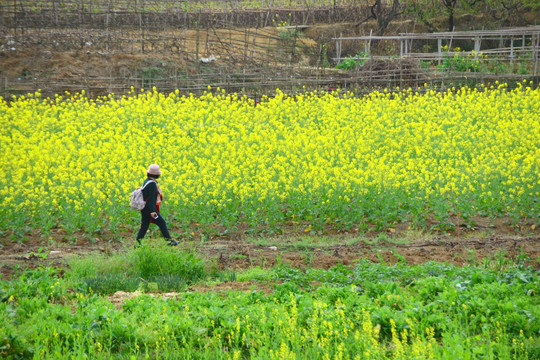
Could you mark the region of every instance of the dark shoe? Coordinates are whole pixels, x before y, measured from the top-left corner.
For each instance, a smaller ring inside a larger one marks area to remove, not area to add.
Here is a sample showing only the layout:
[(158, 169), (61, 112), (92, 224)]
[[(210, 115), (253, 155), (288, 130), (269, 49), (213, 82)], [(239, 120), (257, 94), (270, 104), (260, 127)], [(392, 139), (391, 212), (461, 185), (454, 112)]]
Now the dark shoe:
[(170, 240), (167, 244), (167, 245), (172, 246), (176, 246), (180, 243), (179, 242), (174, 240)]

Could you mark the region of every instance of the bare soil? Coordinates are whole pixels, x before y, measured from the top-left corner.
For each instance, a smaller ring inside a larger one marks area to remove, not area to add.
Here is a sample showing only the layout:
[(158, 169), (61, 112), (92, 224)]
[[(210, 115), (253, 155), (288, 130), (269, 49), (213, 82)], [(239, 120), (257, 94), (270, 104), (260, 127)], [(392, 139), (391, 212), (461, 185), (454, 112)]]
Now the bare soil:
[[(311, 267), (328, 269), (338, 264), (352, 265), (360, 259), (393, 264), (403, 258), (410, 264), (420, 264), (430, 261), (446, 262), (460, 266), (480, 263), (485, 260), (515, 259), (526, 254), (532, 267), (540, 269), (540, 230), (532, 223), (524, 223), (519, 227), (511, 226), (509, 219), (490, 220), (477, 218), (477, 226), (472, 229), (460, 228), (448, 233), (411, 231), (406, 223), (383, 232), (360, 233), (357, 229), (339, 233), (330, 229), (322, 236), (305, 234), (300, 227), (289, 227), (284, 234), (277, 236), (247, 236), (244, 229), (224, 236), (213, 235), (205, 240), (199, 232), (180, 242), (180, 247), (194, 249), (206, 259), (209, 266), (224, 270), (236, 271), (256, 266), (271, 267), (280, 263), (303, 269)], [(6, 232), (0, 240), (0, 273), (5, 280), (24, 269), (50, 265), (66, 268), (73, 256), (83, 256), (96, 252), (111, 254), (135, 245), (132, 234), (126, 231), (121, 238), (107, 235), (89, 240), (87, 236), (68, 235), (62, 231), (53, 232), (45, 237), (35, 231), (22, 242), (14, 242)], [(246, 290), (250, 290), (250, 284), (232, 282), (222, 286), (224, 291), (231, 287)], [(152, 236), (145, 238), (145, 242), (158, 242), (164, 240)], [(197, 290), (208, 290), (203, 287)]]
[[(234, 72), (255, 65), (277, 66), (290, 63), (288, 50), (284, 53), (287, 41), (275, 26), (262, 28), (214, 29), (201, 30), (172, 28), (164, 30), (149, 30), (145, 32), (145, 51), (141, 51), (139, 42), (141, 34), (139, 29), (118, 29), (107, 35), (125, 43), (105, 47), (106, 40), (102, 29), (85, 29), (83, 38), (78, 28), (69, 29), (25, 29), (24, 41), (17, 44), (16, 51), (11, 51), (5, 43), (0, 52), (0, 77), (10, 78), (10, 86), (30, 92), (38, 90), (18, 84), (17, 80), (39, 80), (39, 86), (53, 86), (56, 82), (70, 80), (73, 86), (81, 86), (85, 81), (103, 79), (103, 87), (108, 86), (106, 79), (113, 78), (124, 82), (131, 78), (144, 78), (144, 71), (149, 69), (160, 70), (160, 76), (192, 75), (200, 71), (195, 54), (200, 58), (212, 55), (216, 57), (216, 61), (205, 66), (206, 71), (220, 71), (223, 66)], [(322, 46), (326, 47), (328, 60), (336, 56), (333, 38), (341, 36), (354, 36), (367, 35), (378, 26), (374, 19), (360, 24), (348, 22), (328, 24), (314, 24), (300, 30), (300, 34), (295, 41), (298, 53), (295, 59), (296, 65), (314, 66), (319, 63)], [(407, 32), (427, 32), (427, 27), (418, 20), (402, 18), (392, 21), (386, 30), (385, 35), (394, 35)], [(484, 23), (492, 21), (481, 16), (463, 15), (455, 18), (457, 30), (467, 30)], [(372, 43), (372, 52), (379, 54), (399, 54), (399, 42), (385, 42)], [(342, 44), (340, 56), (353, 56), (364, 50), (363, 42), (347, 41)], [(512, 26), (532, 24), (536, 13), (525, 13), (516, 18), (519, 24), (509, 23), (500, 26)], [(435, 22), (441, 29), (445, 29), (445, 16)], [(212, 45), (201, 46), (197, 52), (199, 42), (204, 43), (211, 39)], [(252, 60), (247, 64), (239, 60), (248, 56)], [(170, 39), (166, 46), (158, 39)], [(81, 44), (78, 38), (88, 40), (86, 44)], [(9, 30), (6, 35), (12, 35)]]

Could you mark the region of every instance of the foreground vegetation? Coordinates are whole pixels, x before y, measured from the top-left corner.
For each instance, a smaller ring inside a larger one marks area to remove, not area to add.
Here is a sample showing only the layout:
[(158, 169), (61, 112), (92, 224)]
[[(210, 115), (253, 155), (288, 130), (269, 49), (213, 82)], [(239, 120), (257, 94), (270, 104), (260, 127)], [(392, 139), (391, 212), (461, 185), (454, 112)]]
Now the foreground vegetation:
[(160, 183), (165, 195), (164, 211), (167, 218), (189, 234), (194, 225), (209, 231), (217, 228), (231, 230), (240, 225), (279, 233), (283, 224), (296, 224), (302, 231), (320, 233), (329, 228), (344, 230), (354, 227), (364, 231), (369, 225), (381, 230), (406, 221), (418, 228), (454, 229), (456, 217), (460, 223), (473, 226), (475, 217), (509, 217), (513, 222), (530, 221), (532, 226), (538, 226), (540, 185), (540, 90), (521, 85), (509, 92), (502, 84), (497, 88), (463, 89), (441, 93), (430, 91), (422, 94), (409, 89), (398, 93), (382, 92), (359, 98), (350, 93), (311, 93), (290, 98), (280, 92), (258, 104), (249, 99), (224, 93), (215, 89), (200, 97), (152, 92), (116, 99), (111, 96), (94, 101), (80, 95), (42, 99), (39, 93), (7, 103), (0, 98), (0, 150), (7, 155), (4, 164), (4, 181), (0, 182), (0, 231), (10, 233), (13, 241), (22, 241), (31, 229), (39, 228), (44, 235), (51, 229), (61, 227), (70, 233), (80, 230), (97, 235), (106, 230), (117, 232), (134, 228), (139, 216), (127, 206), (130, 192), (141, 184), (148, 164), (157, 163), (165, 170)]
[[(476, 266), (458, 267), (443, 263), (430, 262), (422, 265), (408, 265), (402, 259), (394, 265), (360, 260), (352, 267), (339, 266), (326, 270), (310, 268), (303, 271), (279, 264), (273, 268), (253, 268), (241, 273), (217, 271), (188, 250), (155, 246), (144, 246), (110, 255), (99, 255), (73, 260), (68, 269), (41, 267), (34, 270), (20, 269), (18, 276), (0, 282), (0, 356), (7, 359), (30, 358), (107, 358), (278, 359), (529, 359), (540, 357), (540, 305), (539, 300), (540, 282), (538, 271), (524, 265), (529, 259), (523, 254), (509, 262), (501, 255), (484, 261)], [(250, 281), (253, 290), (221, 293), (186, 291), (188, 285), (202, 281), (213, 284), (228, 280)], [(129, 298), (118, 307), (106, 296), (120, 290), (132, 290), (133, 279), (140, 296)], [(174, 294), (158, 294), (176, 289)]]

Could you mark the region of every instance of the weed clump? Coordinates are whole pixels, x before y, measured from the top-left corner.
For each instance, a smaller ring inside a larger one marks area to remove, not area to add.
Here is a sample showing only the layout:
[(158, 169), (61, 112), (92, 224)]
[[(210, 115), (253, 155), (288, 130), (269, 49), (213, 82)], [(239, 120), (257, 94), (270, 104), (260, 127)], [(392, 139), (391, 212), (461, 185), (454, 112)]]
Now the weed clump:
[(109, 294), (118, 291), (133, 291), (137, 290), (150, 291), (163, 291), (184, 290), (186, 286), (195, 282), (207, 275), (203, 260), (190, 250), (166, 247), (165, 245), (155, 245), (151, 244), (123, 252), (110, 255), (96, 254), (83, 259), (76, 259), (71, 262), (72, 276), (82, 281), (84, 285), (101, 294)]

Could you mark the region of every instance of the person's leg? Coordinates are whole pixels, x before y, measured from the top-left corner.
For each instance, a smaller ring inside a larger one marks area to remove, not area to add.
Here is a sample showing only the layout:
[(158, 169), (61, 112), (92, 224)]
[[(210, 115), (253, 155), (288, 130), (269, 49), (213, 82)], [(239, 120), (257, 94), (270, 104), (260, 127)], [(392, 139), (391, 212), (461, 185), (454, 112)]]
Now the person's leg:
[(139, 245), (141, 244), (141, 240), (146, 234), (148, 230), (150, 223), (150, 214), (143, 211), (141, 211), (141, 226), (137, 235), (136, 239)]
[(159, 227), (163, 237), (167, 240), (171, 240), (171, 237), (169, 233), (167, 225), (163, 217), (158, 213), (158, 215), (157, 219), (153, 219), (156, 224)]
[(158, 218), (153, 220), (159, 227), (163, 236), (166, 240), (169, 240), (168, 245), (171, 246), (175, 246), (179, 244), (177, 241), (171, 239), (166, 223), (162, 216), (158, 213)]

